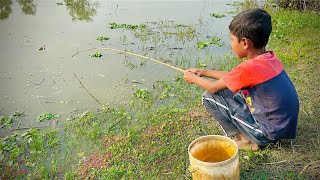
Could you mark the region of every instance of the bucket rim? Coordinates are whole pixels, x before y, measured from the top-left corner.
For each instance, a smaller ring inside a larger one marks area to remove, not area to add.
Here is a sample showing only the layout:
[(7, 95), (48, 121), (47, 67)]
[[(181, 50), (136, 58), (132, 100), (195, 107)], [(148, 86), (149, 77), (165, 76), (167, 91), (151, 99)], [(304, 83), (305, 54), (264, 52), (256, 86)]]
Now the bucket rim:
[[(197, 138), (190, 143), (188, 147), (188, 150), (189, 158), (193, 159), (191, 160), (197, 163), (197, 164), (201, 164), (207, 166), (218, 166), (228, 164), (232, 162), (237, 158), (238, 158), (238, 147), (236, 143), (231, 139), (225, 136), (219, 135), (208, 135), (204, 136), (201, 136)], [(207, 162), (201, 161), (192, 156), (192, 154), (190, 152), (191, 147), (198, 141), (201, 139), (211, 138), (213, 137), (219, 139), (221, 139), (226, 140), (230, 142), (236, 147), (236, 151), (234, 155), (230, 158), (226, 160), (218, 162)]]

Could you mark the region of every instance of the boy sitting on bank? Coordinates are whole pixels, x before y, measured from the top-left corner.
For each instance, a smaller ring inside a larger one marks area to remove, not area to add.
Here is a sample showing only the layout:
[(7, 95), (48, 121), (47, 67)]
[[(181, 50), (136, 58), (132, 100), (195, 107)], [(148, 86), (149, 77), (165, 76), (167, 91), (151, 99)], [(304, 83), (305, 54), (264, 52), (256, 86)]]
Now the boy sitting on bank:
[[(207, 110), (221, 126), (227, 136), (235, 136), (235, 141), (239, 149), (251, 149), (255, 151), (260, 149), (260, 147), (275, 142), (280, 139), (290, 139), (295, 138), (299, 108), (299, 103), (296, 91), (291, 81), (285, 71), (282, 64), (273, 51), (267, 51), (265, 47), (267, 45), (272, 28), (270, 15), (266, 11), (257, 8), (242, 12), (235, 17), (231, 22), (229, 26), (232, 41), (231, 45), (234, 52), (238, 58), (246, 58), (246, 60), (231, 70), (232, 72), (211, 70), (195, 68), (184, 71), (184, 80), (188, 83), (194, 83), (206, 90), (203, 96), (203, 103)], [(203, 77), (216, 78), (215, 82)]]

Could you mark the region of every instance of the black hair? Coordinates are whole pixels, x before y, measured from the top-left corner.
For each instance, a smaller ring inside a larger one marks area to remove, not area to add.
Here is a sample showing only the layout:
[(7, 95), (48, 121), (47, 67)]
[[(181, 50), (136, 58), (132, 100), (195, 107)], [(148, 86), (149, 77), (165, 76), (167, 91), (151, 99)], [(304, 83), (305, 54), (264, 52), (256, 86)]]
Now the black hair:
[(240, 42), (242, 38), (246, 38), (250, 39), (253, 43), (254, 44), (254, 48), (261, 48), (267, 45), (269, 38), (270, 35), (272, 30), (271, 17), (266, 11), (258, 8), (254, 8), (256, 9), (252, 9), (244, 11), (240, 13), (236, 16), (234, 18), (231, 22), (229, 26), (229, 28), (230, 32), (238, 38), (239, 42)]

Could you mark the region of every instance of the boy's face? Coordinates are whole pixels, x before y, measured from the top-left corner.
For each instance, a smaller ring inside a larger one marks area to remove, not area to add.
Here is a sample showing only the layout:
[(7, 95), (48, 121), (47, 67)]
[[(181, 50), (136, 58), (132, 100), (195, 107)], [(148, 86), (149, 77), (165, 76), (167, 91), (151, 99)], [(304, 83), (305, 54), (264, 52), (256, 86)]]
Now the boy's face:
[(231, 46), (234, 52), (237, 56), (237, 57), (241, 59), (242, 58), (246, 57), (246, 52), (244, 47), (245, 43), (244, 45), (245, 42), (242, 40), (239, 42), (238, 38), (234, 35), (231, 32), (230, 34), (231, 38), (232, 42), (231, 41)]

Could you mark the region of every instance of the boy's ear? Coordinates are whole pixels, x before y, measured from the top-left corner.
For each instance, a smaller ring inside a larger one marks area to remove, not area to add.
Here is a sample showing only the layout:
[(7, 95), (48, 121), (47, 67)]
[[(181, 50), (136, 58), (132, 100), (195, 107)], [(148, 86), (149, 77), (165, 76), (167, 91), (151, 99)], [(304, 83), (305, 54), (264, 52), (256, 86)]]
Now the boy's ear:
[(249, 49), (249, 47), (250, 47), (252, 42), (251, 41), (251, 40), (246, 38), (242, 38), (243, 48), (245, 49)]

